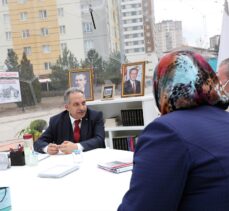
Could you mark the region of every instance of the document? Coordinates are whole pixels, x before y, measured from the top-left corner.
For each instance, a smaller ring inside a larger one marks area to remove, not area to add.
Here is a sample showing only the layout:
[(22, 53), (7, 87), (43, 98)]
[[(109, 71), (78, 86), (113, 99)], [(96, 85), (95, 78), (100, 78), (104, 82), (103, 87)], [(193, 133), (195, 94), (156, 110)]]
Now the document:
[(79, 166), (77, 165), (56, 165), (54, 166), (49, 168), (39, 173), (38, 176), (42, 178), (59, 178), (64, 177), (64, 176), (73, 172), (79, 169)]

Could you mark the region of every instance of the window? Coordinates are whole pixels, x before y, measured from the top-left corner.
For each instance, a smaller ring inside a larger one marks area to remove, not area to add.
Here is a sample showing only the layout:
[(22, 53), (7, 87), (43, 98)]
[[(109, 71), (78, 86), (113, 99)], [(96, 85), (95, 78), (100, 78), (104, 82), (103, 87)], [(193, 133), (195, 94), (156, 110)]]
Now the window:
[(29, 37), (30, 35), (30, 33), (28, 29), (24, 30), (22, 32), (22, 38), (25, 39)]
[(50, 45), (42, 45), (42, 49), (44, 53), (50, 53), (51, 49), (50, 50)]
[(58, 8), (58, 15), (59, 17), (63, 17), (64, 15), (64, 9), (62, 8)]
[(94, 45), (93, 40), (86, 40), (85, 43), (85, 50), (88, 51), (89, 51), (89, 50), (94, 48)]
[(7, 41), (12, 40), (12, 33), (10, 32), (5, 32), (6, 40), (9, 40)]
[(61, 51), (63, 52), (66, 47), (67, 50), (67, 43), (61, 43)]
[(24, 51), (26, 55), (30, 55), (32, 52), (31, 47), (24, 47)]
[(4, 24), (9, 24), (10, 20), (10, 18), (8, 14), (3, 14), (3, 18)]
[(41, 35), (43, 36), (47, 36), (49, 32), (48, 33), (48, 28), (41, 28)]
[(21, 4), (24, 4), (28, 1), (26, 0), (19, 0), (17, 1)]
[(88, 23), (83, 23), (83, 28), (84, 32), (88, 33), (86, 32), (92, 32), (93, 31), (93, 27), (91, 22), (86, 22)]
[(44, 69), (46, 70), (50, 70), (51, 68), (51, 62), (45, 62), (44, 65)]
[(66, 29), (65, 25), (62, 25), (58, 28), (60, 28), (60, 34), (65, 34), (66, 33)]
[(151, 35), (150, 31), (149, 33), (148, 31), (146, 34), (147, 37), (150, 37)]
[(28, 13), (26, 12), (21, 12), (20, 15), (20, 20), (22, 21), (26, 21), (28, 18)]
[(39, 10), (39, 18), (42, 19), (46, 19), (47, 17), (47, 11), (45, 10)]
[(8, 4), (8, 0), (2, 0), (2, 5), (4, 6)]
[(13, 49), (12, 48), (8, 48), (7, 51), (8, 53), (12, 53), (13, 51)]

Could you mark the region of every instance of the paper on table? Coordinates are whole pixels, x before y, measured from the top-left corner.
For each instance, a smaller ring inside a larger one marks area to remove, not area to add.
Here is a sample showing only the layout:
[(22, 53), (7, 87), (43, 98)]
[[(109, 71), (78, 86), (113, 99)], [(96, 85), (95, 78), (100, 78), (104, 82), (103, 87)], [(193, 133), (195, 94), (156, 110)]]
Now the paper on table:
[(49, 168), (39, 173), (38, 176), (44, 178), (60, 178), (75, 171), (79, 169), (79, 166), (77, 165), (56, 165), (54, 166)]

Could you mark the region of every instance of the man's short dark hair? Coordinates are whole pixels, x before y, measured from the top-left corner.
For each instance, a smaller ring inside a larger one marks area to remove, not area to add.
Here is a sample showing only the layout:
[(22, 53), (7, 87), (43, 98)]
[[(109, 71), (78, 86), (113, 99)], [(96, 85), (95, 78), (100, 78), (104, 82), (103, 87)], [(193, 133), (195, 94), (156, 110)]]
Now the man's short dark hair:
[(72, 93), (82, 93), (84, 96), (84, 92), (79, 89), (75, 87), (71, 87), (67, 89), (64, 94), (64, 103), (67, 104), (69, 103), (69, 95)]
[(137, 70), (137, 73), (139, 71), (137, 67), (134, 67), (129, 70), (129, 74), (131, 74), (132, 71)]
[(79, 73), (75, 75), (75, 78), (81, 75), (84, 76), (85, 81), (87, 78), (86, 74), (84, 73)]

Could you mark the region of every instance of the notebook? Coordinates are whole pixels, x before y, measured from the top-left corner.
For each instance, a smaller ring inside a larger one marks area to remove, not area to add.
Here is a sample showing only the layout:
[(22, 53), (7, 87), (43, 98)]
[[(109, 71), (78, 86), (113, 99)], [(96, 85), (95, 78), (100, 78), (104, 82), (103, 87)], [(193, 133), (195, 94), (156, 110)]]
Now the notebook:
[(99, 163), (98, 166), (98, 167), (104, 170), (109, 171), (115, 173), (120, 173), (128, 171), (131, 171), (133, 168), (133, 163), (131, 162), (114, 161), (113, 161), (109, 162), (103, 163)]
[(44, 154), (38, 153), (38, 161), (44, 160), (45, 159), (51, 156), (48, 154)]
[(77, 165), (63, 165), (59, 164), (61, 165), (56, 165), (47, 169), (43, 171), (38, 174), (38, 177), (45, 178), (59, 178), (64, 177), (64, 176), (73, 172), (79, 169), (79, 166)]

